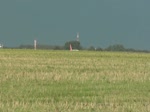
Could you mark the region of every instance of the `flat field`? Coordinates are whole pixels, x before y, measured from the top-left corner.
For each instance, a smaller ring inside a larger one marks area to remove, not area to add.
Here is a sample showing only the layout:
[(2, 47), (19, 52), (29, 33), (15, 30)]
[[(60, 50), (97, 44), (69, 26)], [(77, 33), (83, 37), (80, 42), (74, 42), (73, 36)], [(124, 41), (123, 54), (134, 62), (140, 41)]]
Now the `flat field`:
[(150, 54), (141, 53), (111, 52), (100, 52), (82, 51), (76, 52), (62, 51), (36, 50), (9, 50), (1, 49), (0, 52), (0, 112), (150, 112)]

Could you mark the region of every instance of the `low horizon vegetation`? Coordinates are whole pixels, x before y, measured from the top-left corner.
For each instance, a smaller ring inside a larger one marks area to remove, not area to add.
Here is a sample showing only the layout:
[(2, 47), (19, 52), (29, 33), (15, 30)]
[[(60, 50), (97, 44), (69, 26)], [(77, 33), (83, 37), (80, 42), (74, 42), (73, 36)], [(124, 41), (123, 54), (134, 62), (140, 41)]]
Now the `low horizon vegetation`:
[[(98, 47), (91, 46), (87, 47), (83, 47), (79, 41), (69, 41), (65, 43), (66, 44), (61, 46), (59, 45), (49, 45), (39, 44), (37, 45), (37, 49), (42, 50), (42, 49), (45, 50), (69, 50), (70, 48), (70, 44), (72, 45), (73, 49), (83, 50), (94, 51), (119, 51), (123, 52), (121, 51), (126, 52), (139, 52), (150, 53), (150, 50), (144, 50), (129, 48), (125, 48), (122, 44), (118, 44), (110, 45), (107, 47), (106, 48)], [(5, 46), (2, 48), (9, 49), (34, 49), (34, 45), (21, 45), (17, 47), (9, 47)]]
[(105, 51), (101, 52), (81, 51), (77, 52), (46, 50), (41, 50), (5, 49), (0, 49), (0, 54), (0, 111), (5, 112), (5, 111), (16, 112), (72, 112), (96, 112), (100, 111), (111, 112), (150, 112), (150, 87), (149, 89), (150, 81), (150, 54), (146, 53), (115, 52), (107, 52)]

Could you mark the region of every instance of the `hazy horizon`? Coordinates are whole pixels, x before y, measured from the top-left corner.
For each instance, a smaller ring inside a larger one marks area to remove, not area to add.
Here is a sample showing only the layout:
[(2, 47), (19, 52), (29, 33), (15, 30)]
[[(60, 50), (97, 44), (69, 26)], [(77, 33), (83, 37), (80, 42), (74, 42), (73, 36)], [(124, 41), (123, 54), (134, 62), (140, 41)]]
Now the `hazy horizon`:
[(7, 46), (15, 47), (21, 45), (33, 44), (33, 40), (36, 39), (39, 44), (54, 45), (64, 45), (66, 41), (76, 40), (77, 31), (80, 33), (80, 41), (83, 47), (89, 47), (91, 46), (104, 48), (114, 44), (121, 44), (125, 46), (123, 47), (129, 48), (150, 50), (150, 44), (149, 46), (150, 38), (150, 13), (149, 15), (150, 6), (149, 8), (150, 1), (146, 0), (73, 0), (75, 1), (67, 0), (0, 0), (0, 12), (1, 16), (0, 21), (0, 42)]

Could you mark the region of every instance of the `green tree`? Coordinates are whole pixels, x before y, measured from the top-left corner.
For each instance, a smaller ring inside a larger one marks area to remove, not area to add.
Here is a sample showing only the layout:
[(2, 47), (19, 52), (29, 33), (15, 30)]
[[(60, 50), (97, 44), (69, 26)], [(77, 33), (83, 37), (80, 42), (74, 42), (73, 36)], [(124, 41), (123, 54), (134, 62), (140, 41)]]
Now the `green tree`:
[(69, 50), (70, 48), (70, 44), (74, 50), (75, 49), (81, 50), (82, 49), (81, 45), (79, 41), (68, 41), (70, 42), (66, 42), (64, 46), (64, 49)]
[(98, 51), (102, 51), (104, 50), (100, 47), (99, 47), (95, 50)]
[(88, 49), (88, 50), (93, 51), (95, 51), (96, 50), (94, 46), (90, 46)]
[(116, 45), (112, 45), (105, 49), (108, 51), (125, 51), (126, 50), (123, 45), (117, 44)]

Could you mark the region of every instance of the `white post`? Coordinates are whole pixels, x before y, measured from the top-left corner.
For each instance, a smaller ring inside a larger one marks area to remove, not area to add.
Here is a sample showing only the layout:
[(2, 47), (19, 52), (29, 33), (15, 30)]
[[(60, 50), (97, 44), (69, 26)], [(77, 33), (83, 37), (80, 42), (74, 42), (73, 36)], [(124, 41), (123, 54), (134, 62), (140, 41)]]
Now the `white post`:
[(3, 44), (0, 44), (0, 48), (3, 48)]
[(77, 33), (77, 40), (75, 41), (79, 41), (79, 33)]
[(36, 50), (37, 45), (37, 41), (35, 39), (34, 41), (34, 50)]

